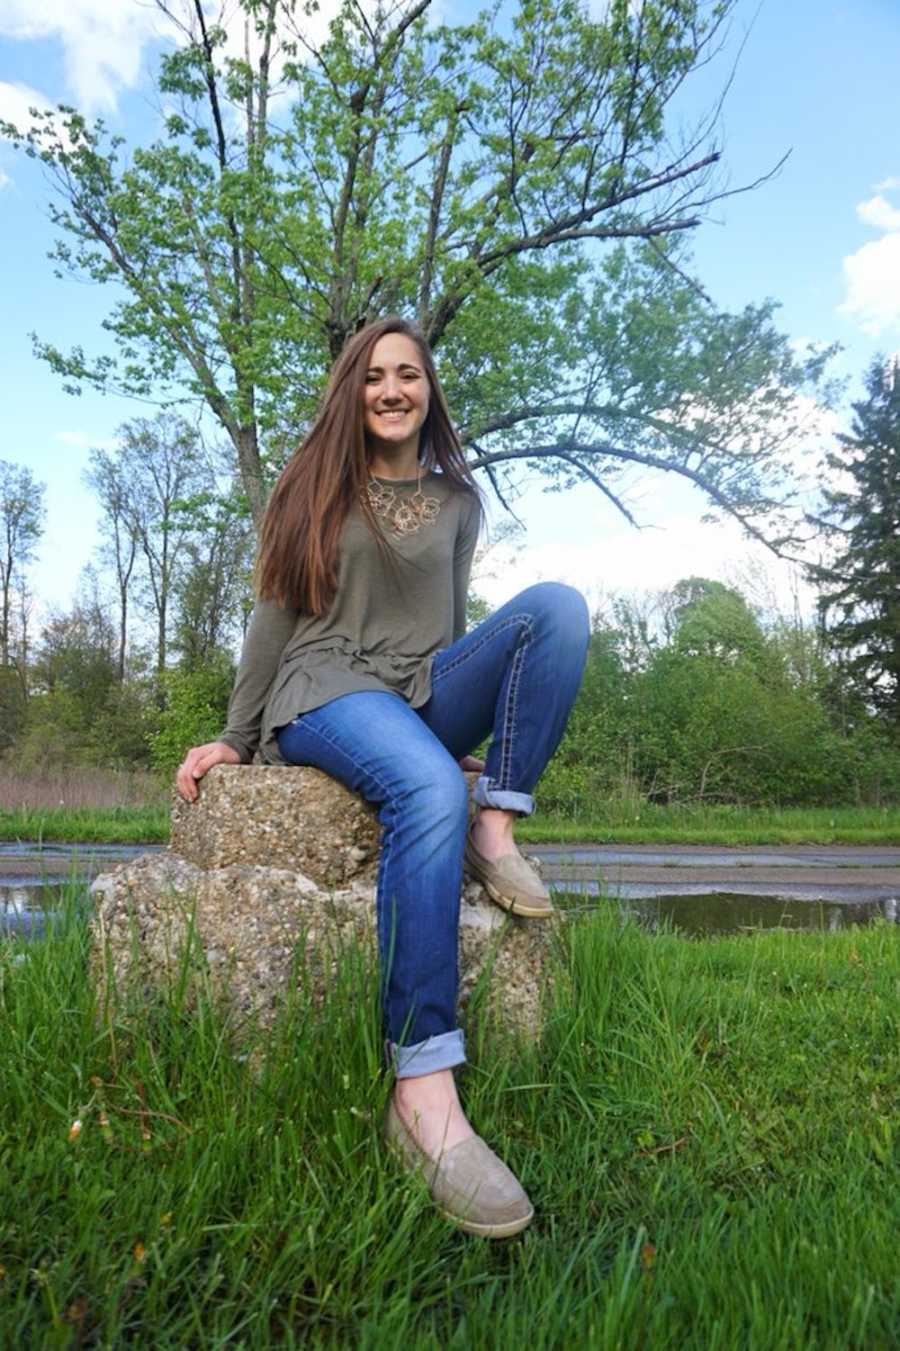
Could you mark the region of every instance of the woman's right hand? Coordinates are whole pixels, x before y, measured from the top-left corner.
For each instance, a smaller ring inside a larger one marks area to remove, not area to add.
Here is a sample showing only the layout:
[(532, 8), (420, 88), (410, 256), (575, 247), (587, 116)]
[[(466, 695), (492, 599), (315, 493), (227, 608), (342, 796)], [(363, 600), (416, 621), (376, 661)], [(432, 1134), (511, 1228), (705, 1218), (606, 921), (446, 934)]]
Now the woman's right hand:
[(176, 774), (176, 785), (179, 793), (186, 802), (194, 802), (198, 795), (197, 782), (214, 766), (219, 763), (236, 764), (241, 763), (241, 757), (235, 749), (220, 740), (189, 749)]

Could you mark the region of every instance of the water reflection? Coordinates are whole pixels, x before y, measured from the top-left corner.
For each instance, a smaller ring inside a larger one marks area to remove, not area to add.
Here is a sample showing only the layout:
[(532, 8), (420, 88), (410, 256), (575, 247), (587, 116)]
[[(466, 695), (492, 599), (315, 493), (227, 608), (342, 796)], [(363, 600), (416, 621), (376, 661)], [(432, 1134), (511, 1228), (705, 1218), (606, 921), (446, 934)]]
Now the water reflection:
[(624, 913), (653, 929), (665, 924), (688, 936), (743, 933), (761, 929), (783, 928), (810, 931), (835, 931), (849, 926), (870, 924), (877, 918), (900, 924), (900, 900), (894, 897), (836, 903), (830, 900), (809, 901), (782, 897), (732, 893), (668, 894), (663, 896), (606, 898), (586, 903), (583, 892), (555, 892), (556, 903), (567, 910), (596, 910), (598, 905), (615, 904)]
[(59, 895), (63, 883), (37, 880), (29, 876), (5, 876), (0, 883), (0, 937), (35, 937), (43, 933), (48, 916), (56, 910), (55, 900)]

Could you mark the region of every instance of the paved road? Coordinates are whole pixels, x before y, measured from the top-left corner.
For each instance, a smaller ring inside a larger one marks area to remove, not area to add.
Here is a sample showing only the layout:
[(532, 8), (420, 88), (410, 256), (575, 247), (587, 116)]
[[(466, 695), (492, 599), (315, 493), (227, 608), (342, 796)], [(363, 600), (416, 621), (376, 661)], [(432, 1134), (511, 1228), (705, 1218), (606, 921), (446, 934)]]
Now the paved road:
[[(702, 846), (664, 846), (528, 845), (525, 851), (543, 860), (543, 875), (552, 885), (593, 894), (601, 890), (624, 896), (731, 894), (784, 896), (800, 900), (828, 899), (839, 902), (900, 897), (900, 847), (814, 846), (784, 846), (713, 848)], [(71, 867), (92, 876), (126, 859), (162, 846), (66, 845), (0, 844), (0, 886), (69, 875)]]
[(0, 884), (6, 883), (11, 876), (33, 879), (68, 877), (74, 868), (76, 873), (94, 876), (99, 872), (113, 868), (120, 863), (144, 853), (164, 850), (165, 845), (141, 845), (133, 846), (90, 844), (75, 845), (53, 842), (41, 845), (33, 842), (0, 842)]
[(734, 895), (778, 896), (799, 900), (861, 901), (900, 898), (900, 847), (814, 846), (782, 846), (714, 848), (703, 846), (631, 846), (557, 845), (528, 847), (543, 860), (543, 875), (567, 890), (635, 897), (728, 893)]
[[(714, 849), (701, 846), (664, 846), (528, 845), (526, 852), (541, 859), (544, 879), (560, 892), (610, 896), (651, 925), (665, 919), (685, 933), (735, 932), (763, 927), (838, 928), (851, 923), (865, 923), (878, 916), (900, 923), (900, 848), (832, 847), (817, 846)], [(43, 906), (53, 907), (42, 883), (69, 876), (72, 866), (88, 878), (127, 859), (163, 846), (45, 846), (0, 844), (0, 931), (40, 934), (45, 922)], [(560, 902), (580, 909), (581, 901)]]

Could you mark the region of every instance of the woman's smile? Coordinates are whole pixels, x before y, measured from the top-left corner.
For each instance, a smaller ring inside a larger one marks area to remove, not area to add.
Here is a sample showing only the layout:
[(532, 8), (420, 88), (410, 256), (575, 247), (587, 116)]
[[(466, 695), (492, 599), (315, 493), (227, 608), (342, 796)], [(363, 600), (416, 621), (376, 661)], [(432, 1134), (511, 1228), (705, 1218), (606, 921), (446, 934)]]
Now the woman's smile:
[(373, 347), (363, 389), (364, 425), (369, 442), (373, 473), (385, 468), (379, 448), (388, 454), (392, 475), (414, 473), (417, 461), (420, 433), (430, 407), (430, 387), (417, 345), (403, 333), (392, 333), (383, 336)]

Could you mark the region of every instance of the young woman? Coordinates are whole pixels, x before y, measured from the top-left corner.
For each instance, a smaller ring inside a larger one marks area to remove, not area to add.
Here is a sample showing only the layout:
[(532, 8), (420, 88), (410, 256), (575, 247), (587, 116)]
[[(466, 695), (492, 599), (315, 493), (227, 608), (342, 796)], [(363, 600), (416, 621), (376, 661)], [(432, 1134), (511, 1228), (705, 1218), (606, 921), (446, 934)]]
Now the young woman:
[[(378, 805), (383, 830), (377, 890), (384, 1018), (396, 1080), (385, 1126), (387, 1137), (410, 1167), (422, 1167), (439, 1207), (467, 1231), (496, 1238), (519, 1232), (533, 1217), (529, 1199), (511, 1172), (474, 1132), (457, 1097), (453, 1068), (465, 1061), (462, 1033), (456, 1023), (458, 917), (463, 869), (483, 883), (493, 900), (514, 914), (539, 919), (552, 914), (547, 890), (513, 844), (513, 822), (534, 810), (533, 789), (561, 736), (582, 675), (589, 630), (586, 604), (577, 590), (548, 582), (529, 587), (468, 634), (464, 631), (467, 587), (481, 519), (480, 497), (452, 424), (427, 345), (415, 326), (398, 317), (371, 323), (349, 341), (333, 368), (316, 423), (277, 481), (263, 522), (257, 568), (258, 591), (222, 738), (189, 751), (176, 776), (182, 797), (195, 801), (198, 781), (216, 764), (248, 762), (258, 749), (264, 762), (316, 766)], [(473, 797), (479, 808), (469, 831), (466, 770), (480, 771)], [(492, 733), (486, 764), (468, 754)]]

